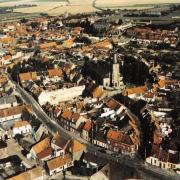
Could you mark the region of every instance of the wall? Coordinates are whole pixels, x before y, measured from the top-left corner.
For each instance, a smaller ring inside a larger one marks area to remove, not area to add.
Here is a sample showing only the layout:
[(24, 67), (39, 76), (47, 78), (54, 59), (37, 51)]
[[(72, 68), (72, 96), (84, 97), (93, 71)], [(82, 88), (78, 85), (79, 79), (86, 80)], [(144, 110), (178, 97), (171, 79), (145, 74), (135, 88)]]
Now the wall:
[(85, 88), (85, 86), (76, 86), (76, 87), (60, 89), (55, 91), (45, 92), (47, 91), (42, 92), (38, 98), (39, 104), (40, 102), (40, 105), (46, 104), (48, 102), (53, 105), (58, 104), (60, 102), (62, 102), (72, 100), (72, 99), (81, 95)]
[(32, 129), (31, 125), (25, 125), (27, 126), (23, 126), (18, 128), (13, 128), (13, 136), (15, 136), (17, 134), (24, 134), (29, 133), (33, 130)]

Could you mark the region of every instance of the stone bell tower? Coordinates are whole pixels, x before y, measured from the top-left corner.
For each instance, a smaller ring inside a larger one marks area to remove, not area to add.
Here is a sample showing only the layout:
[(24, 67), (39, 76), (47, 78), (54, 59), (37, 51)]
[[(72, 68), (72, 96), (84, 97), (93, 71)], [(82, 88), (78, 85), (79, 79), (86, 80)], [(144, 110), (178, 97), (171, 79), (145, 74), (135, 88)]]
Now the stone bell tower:
[(120, 72), (120, 66), (118, 62), (117, 61), (117, 54), (114, 54), (114, 61), (112, 67), (112, 74), (111, 78), (112, 76), (111, 82), (113, 87), (117, 89), (125, 88), (124, 87), (123, 78)]

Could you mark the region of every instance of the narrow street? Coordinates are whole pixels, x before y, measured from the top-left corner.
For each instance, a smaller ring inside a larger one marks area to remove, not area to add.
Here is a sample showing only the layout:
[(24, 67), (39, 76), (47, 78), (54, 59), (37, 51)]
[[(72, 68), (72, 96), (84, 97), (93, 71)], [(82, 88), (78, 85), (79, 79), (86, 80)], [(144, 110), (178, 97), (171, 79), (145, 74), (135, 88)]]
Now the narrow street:
[(20, 147), (18, 143), (13, 139), (8, 139), (7, 142), (8, 147), (7, 152), (9, 157), (10, 156), (17, 155), (24, 163), (30, 167), (32, 167), (36, 165), (36, 161), (32, 159), (28, 159), (24, 156), (22, 155)]

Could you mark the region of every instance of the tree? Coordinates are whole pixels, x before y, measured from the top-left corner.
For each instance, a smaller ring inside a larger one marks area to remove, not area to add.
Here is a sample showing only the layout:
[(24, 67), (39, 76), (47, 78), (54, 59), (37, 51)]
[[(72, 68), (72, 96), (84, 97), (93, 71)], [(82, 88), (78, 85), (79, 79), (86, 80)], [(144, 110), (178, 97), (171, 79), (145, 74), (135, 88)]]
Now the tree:
[(38, 27), (39, 25), (39, 23), (37, 22), (31, 22), (31, 24), (30, 24), (33, 29)]
[(119, 19), (118, 21), (118, 25), (121, 25), (123, 23), (122, 19)]
[(24, 24), (28, 22), (29, 20), (24, 18), (23, 19), (22, 18), (20, 22)]

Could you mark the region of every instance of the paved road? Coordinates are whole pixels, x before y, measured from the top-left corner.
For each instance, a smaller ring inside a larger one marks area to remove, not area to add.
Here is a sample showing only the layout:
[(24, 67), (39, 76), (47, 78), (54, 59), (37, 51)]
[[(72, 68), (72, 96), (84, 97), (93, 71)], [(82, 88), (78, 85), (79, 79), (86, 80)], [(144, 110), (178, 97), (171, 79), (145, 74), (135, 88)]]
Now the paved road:
[(25, 164), (29, 166), (28, 168), (30, 168), (36, 165), (36, 161), (32, 159), (27, 159), (21, 152), (21, 150), (19, 144), (13, 139), (8, 139), (7, 142), (8, 147), (7, 145), (8, 156), (10, 156), (17, 155)]
[(92, 6), (96, 9), (102, 11), (104, 11), (104, 9), (100, 7), (96, 6), (96, 1), (98, 0), (94, 0), (92, 3)]
[(81, 142), (82, 143), (87, 145), (87, 151), (100, 157), (104, 159), (106, 159), (110, 161), (114, 161), (124, 165), (128, 167), (132, 167), (141, 171), (145, 174), (145, 176), (150, 178), (151, 179), (156, 179), (155, 177), (159, 177), (157, 179), (161, 178), (171, 180), (180, 178), (178, 177), (180, 176), (173, 174), (175, 173), (172, 174), (162, 169), (151, 166), (146, 166), (140, 159), (121, 156), (120, 155), (115, 157), (109, 154), (103, 153), (98, 151), (99, 148), (93, 145), (71, 132), (67, 131), (54, 121), (50, 119), (33, 97), (29, 94), (22, 88), (16, 83), (14, 82), (16, 86), (17, 91), (21, 94), (22, 97), (25, 102), (26, 103), (31, 105), (37, 118), (43, 123), (52, 134), (54, 134), (58, 131), (59, 133), (60, 131), (62, 136), (68, 139), (71, 137)]

